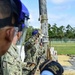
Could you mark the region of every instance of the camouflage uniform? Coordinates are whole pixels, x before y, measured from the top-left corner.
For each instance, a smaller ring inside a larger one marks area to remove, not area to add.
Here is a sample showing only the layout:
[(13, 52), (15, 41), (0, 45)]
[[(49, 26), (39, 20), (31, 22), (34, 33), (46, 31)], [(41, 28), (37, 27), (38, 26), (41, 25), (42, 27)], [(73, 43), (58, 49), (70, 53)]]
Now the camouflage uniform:
[(3, 56), (2, 55), (3, 68), (3, 75), (22, 75), (21, 63), (19, 62), (21, 62), (18, 56), (20, 56), (18, 54), (17, 47), (12, 44), (7, 53)]
[(38, 40), (37, 44), (35, 44), (36, 50), (37, 48), (35, 55), (37, 63), (38, 63), (38, 59), (44, 55), (44, 47), (40, 45), (40, 38), (36, 39)]
[[(34, 57), (34, 56), (36, 52), (35, 43), (35, 39), (36, 38), (32, 37), (25, 43), (25, 57), (24, 62), (30, 62), (36, 64)], [(29, 72), (26, 68), (24, 72), (23, 70), (24, 74), (25, 75), (27, 71), (28, 74), (27, 75), (31, 72), (30, 71)], [(34, 69), (32, 68), (31, 68), (32, 70)]]
[[(38, 67), (40, 63), (40, 58), (42, 58), (44, 55), (44, 47), (40, 45), (40, 38), (37, 38), (35, 42), (36, 42), (34, 46), (35, 46), (36, 50), (36, 52), (33, 57), (33, 59), (34, 59), (36, 64), (35, 68), (35, 72), (37, 72), (38, 69), (39, 71), (39, 67)], [(44, 61), (44, 59), (41, 59), (42, 60)], [(34, 75), (35, 75), (35, 74), (34, 73)]]
[[(32, 62), (36, 64), (35, 68), (36, 67), (39, 65), (37, 65), (39, 62), (38, 58), (39, 60), (39, 56), (40, 58), (42, 56), (44, 47), (42, 47), (39, 45), (40, 41), (39, 42), (40, 38), (38, 38), (34, 36), (30, 38), (25, 44), (25, 60), (23, 61), (28, 62)], [(37, 40), (37, 44), (36, 42)]]
[(33, 57), (36, 51), (35, 44), (35, 40), (32, 36), (25, 44), (25, 60), (23, 61), (28, 62), (34, 62)]
[[(3, 56), (2, 55), (3, 68), (3, 75), (23, 75), (22, 72), (22, 70), (23, 68), (28, 70), (32, 70), (31, 67), (27, 66), (27, 63), (25, 62), (23, 63), (20, 58), (18, 54), (18, 50), (16, 46), (12, 44), (7, 53)], [(23, 74), (26, 75), (28, 74)]]

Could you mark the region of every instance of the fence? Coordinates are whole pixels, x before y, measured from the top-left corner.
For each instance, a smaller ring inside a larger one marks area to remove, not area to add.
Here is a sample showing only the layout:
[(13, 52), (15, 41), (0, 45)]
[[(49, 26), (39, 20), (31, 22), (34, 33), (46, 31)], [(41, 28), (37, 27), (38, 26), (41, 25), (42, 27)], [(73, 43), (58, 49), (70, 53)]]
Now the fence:
[(53, 42), (66, 42), (64, 43), (69, 42), (74, 42), (75, 44), (75, 39), (64, 39), (66, 38), (62, 39), (58, 39), (54, 38), (56, 39), (52, 38), (48, 41)]

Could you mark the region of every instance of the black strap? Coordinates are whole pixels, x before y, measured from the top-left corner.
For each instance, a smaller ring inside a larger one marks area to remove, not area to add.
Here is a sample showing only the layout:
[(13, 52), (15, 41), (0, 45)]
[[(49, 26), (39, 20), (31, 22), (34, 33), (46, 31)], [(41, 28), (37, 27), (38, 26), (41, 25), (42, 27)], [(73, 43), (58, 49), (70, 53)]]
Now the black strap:
[(0, 28), (10, 25), (12, 25), (12, 18), (10, 14), (10, 17), (4, 18), (5, 19), (0, 19)]

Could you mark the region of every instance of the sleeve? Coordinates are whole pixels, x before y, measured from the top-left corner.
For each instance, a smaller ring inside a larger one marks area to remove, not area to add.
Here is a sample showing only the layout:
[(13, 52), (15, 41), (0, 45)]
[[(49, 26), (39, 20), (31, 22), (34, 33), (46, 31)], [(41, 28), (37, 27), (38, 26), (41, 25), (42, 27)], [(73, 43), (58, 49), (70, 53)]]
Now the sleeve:
[(9, 63), (4, 61), (3, 64), (3, 75), (13, 75), (13, 70), (11, 66), (13, 65)]
[(52, 72), (45, 70), (40, 74), (43, 75), (54, 75)]
[(34, 62), (32, 65), (32, 63), (28, 64), (27, 62), (22, 62), (21, 65), (22, 63), (22, 68), (24, 69), (31, 70), (29, 71), (33, 70), (33, 69), (35, 66)]
[(3, 62), (3, 75), (16, 75), (12, 73), (14, 73), (14, 69), (15, 67), (13, 65), (13, 60), (10, 56), (9, 54), (8, 54), (4, 56), (3, 59), (2, 64)]
[(16, 67), (17, 64), (15, 59), (14, 56), (13, 57), (10, 53), (6, 53), (3, 57), (2, 59), (3, 67), (3, 75), (19, 75), (19, 70), (20, 68), (19, 69), (17, 65)]

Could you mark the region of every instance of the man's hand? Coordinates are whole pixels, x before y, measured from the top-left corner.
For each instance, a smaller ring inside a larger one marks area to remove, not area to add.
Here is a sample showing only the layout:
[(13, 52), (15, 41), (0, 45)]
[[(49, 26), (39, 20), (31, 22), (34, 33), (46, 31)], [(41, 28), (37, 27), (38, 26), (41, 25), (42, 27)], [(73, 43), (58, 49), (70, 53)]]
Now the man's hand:
[(45, 70), (52, 72), (54, 75), (62, 75), (64, 71), (64, 70), (60, 63), (59, 63), (55, 61), (49, 60), (47, 60), (41, 64), (39, 68), (40, 69), (40, 73), (41, 73)]

